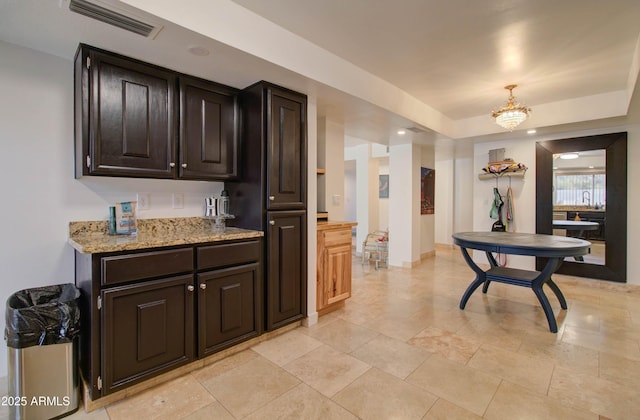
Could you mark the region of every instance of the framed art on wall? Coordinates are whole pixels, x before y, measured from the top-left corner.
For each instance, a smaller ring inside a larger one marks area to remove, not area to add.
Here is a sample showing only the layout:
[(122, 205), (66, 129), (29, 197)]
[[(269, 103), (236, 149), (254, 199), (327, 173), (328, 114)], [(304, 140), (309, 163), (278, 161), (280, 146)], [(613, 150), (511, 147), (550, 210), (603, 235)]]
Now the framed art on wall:
[(383, 175), (379, 175), (379, 198), (389, 198), (389, 177), (388, 173)]
[(435, 170), (433, 169), (421, 167), (421, 214), (434, 214), (434, 203), (435, 181)]

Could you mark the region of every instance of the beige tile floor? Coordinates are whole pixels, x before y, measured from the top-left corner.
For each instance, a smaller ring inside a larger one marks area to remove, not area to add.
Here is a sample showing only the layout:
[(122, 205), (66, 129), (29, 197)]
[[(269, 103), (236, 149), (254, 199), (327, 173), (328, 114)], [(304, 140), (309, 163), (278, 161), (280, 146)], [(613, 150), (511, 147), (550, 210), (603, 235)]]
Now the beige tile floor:
[(78, 412), (69, 418), (75, 419), (367, 419), (640, 419), (640, 289), (592, 280), (554, 276), (567, 298), (569, 309), (563, 312), (550, 292), (550, 300), (558, 318), (559, 333), (550, 333), (542, 310), (530, 289), (492, 283), (488, 295), (474, 294), (463, 312), (458, 307), (459, 299), (473, 275), (456, 250), (438, 249), (437, 256), (412, 269), (389, 268), (376, 271), (353, 260), (353, 295), (344, 308), (321, 318), (317, 326), (298, 328), (221, 361), (91, 413)]

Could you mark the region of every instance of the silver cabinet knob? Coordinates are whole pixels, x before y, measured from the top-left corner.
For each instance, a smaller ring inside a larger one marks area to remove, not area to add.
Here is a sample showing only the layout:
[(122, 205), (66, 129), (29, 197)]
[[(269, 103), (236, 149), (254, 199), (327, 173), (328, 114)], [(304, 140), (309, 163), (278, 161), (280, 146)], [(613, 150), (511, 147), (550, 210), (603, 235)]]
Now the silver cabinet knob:
[(181, 168), (187, 168), (187, 164), (185, 163), (184, 162), (181, 166), (183, 167)]
[(204, 290), (208, 287), (207, 286), (206, 283), (201, 283), (200, 286), (201, 289)]
[(193, 292), (194, 291), (194, 287), (193, 285), (189, 285), (188, 284), (187, 289), (189, 292)]
[(169, 166), (173, 168), (174, 166), (175, 168), (175, 163), (174, 162), (170, 162)]
[(270, 220), (269, 223), (271, 225), (275, 225), (275, 221), (274, 220)]
[(276, 200), (275, 199), (275, 196), (269, 196), (269, 200), (272, 201)]

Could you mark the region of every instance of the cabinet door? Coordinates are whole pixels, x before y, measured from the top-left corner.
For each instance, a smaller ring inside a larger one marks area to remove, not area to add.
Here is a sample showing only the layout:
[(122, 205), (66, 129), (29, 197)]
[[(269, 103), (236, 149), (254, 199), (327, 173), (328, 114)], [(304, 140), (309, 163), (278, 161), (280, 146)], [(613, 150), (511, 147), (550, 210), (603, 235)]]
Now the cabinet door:
[(102, 363), (103, 395), (117, 391), (130, 385), (193, 360), (193, 331), (194, 327), (193, 312), (193, 275), (186, 275), (171, 278), (102, 290), (102, 323)]
[(261, 331), (259, 314), (262, 307), (260, 300), (260, 279), (259, 264), (255, 263), (197, 274), (198, 296), (198, 356), (202, 357), (250, 338), (259, 335)]
[(180, 77), (180, 151), (179, 178), (196, 179), (225, 180), (235, 178), (238, 174), (238, 154), (239, 112), (238, 95), (236, 90), (215, 83), (188, 77)]
[(336, 302), (349, 298), (351, 295), (351, 278), (352, 248), (351, 244), (343, 244), (345, 245), (330, 246), (324, 249), (324, 276), (323, 301), (325, 305), (330, 305)]
[(306, 106), (306, 97), (301, 95), (270, 88), (267, 96), (270, 105), (267, 131), (268, 135), (267, 150), (267, 210), (305, 208), (306, 198), (306, 126), (305, 122)]
[(267, 306), (266, 311), (267, 317), (266, 322), (267, 330), (271, 330), (303, 318), (306, 314), (306, 211), (280, 211), (278, 212), (267, 212), (267, 267), (266, 298)]
[(171, 72), (122, 57), (93, 51), (90, 54), (90, 92), (88, 153), (90, 158), (87, 174), (121, 176), (169, 178), (174, 177), (175, 147), (175, 77)]

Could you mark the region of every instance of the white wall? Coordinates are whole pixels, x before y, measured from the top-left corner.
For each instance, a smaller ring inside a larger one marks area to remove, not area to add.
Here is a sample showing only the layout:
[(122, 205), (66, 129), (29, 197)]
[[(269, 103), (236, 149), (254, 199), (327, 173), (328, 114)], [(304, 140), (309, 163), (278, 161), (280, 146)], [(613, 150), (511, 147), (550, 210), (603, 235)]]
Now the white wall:
[(389, 205), (389, 264), (395, 266), (411, 266), (420, 260), (421, 248), (421, 237), (426, 233), (422, 231), (420, 212), (420, 166), (422, 162), (421, 146), (410, 144), (390, 146), (389, 151), (390, 194)]
[(440, 244), (452, 244), (451, 235), (453, 229), (454, 211), (454, 173), (455, 167), (453, 158), (435, 161), (435, 171), (436, 175), (435, 184), (436, 185), (434, 209), (435, 223), (434, 231), (435, 243)]
[(356, 220), (358, 224), (356, 227), (356, 253), (362, 253), (362, 244), (369, 232), (378, 229), (378, 171), (378, 159), (371, 159), (371, 144), (361, 144), (344, 149), (344, 155), (345, 159), (355, 161), (355, 194)]
[[(506, 204), (506, 197), (507, 191), (510, 185), (514, 196), (513, 210), (514, 218), (509, 230), (515, 232), (535, 233), (535, 209), (536, 205), (535, 196), (535, 142), (528, 139), (516, 139), (507, 141), (476, 144), (474, 151), (474, 172), (473, 207), (474, 211), (473, 224), (473, 231), (490, 231), (493, 224), (496, 220), (489, 217), (493, 201), (493, 189), (497, 186)], [(505, 178), (485, 180), (480, 180), (477, 176), (489, 162), (489, 150), (505, 147), (505, 158), (512, 158), (515, 162), (525, 164), (528, 168), (524, 178)], [(513, 256), (509, 255), (509, 266), (530, 269), (535, 269), (535, 259), (531, 257)], [(506, 208), (503, 208), (503, 222), (506, 223)], [(478, 253), (479, 261), (483, 261), (484, 253)]]
[(345, 160), (344, 196), (345, 216), (345, 221), (357, 221), (356, 198), (357, 198), (356, 185), (356, 160)]
[(320, 144), (324, 140), (325, 162), (326, 174), (324, 175), (325, 181), (325, 195), (324, 199), (325, 205), (324, 209), (329, 213), (329, 220), (343, 221), (345, 219), (344, 198), (344, 175), (345, 171), (344, 160), (344, 127), (340, 123), (324, 119), (319, 120), (319, 124), (324, 124), (324, 139), (319, 139)]
[[(628, 134), (627, 165), (627, 186), (628, 190), (627, 199), (627, 283), (640, 285), (640, 266), (636, 264), (637, 260), (640, 255), (640, 242), (636, 239), (640, 237), (640, 218), (637, 217), (637, 209), (640, 208), (640, 184), (638, 181), (640, 178), (640, 165), (636, 164), (640, 161), (640, 125), (624, 127)], [(625, 131), (623, 130), (611, 130), (608, 132)]]
[[(0, 219), (3, 225), (0, 246), (0, 266), (3, 270), (0, 285), (0, 301), (5, 302), (9, 295), (20, 289), (46, 285), (74, 282), (74, 252), (67, 244), (69, 221), (107, 219), (109, 205), (121, 200), (135, 200), (137, 191), (150, 193), (150, 210), (138, 212), (140, 218), (199, 216), (203, 214), (204, 197), (220, 191), (224, 184), (209, 182), (87, 177), (79, 180), (74, 178), (73, 101), (73, 69), (72, 62), (24, 48), (0, 42), (0, 91), (3, 99), (0, 103), (0, 143), (3, 159), (3, 175), (0, 182), (4, 196), (0, 210)], [(171, 196), (173, 192), (184, 193), (184, 209), (171, 209)], [(6, 376), (6, 347), (0, 345), (0, 376)], [(4, 331), (4, 315), (0, 324)]]
[[(495, 182), (478, 180), (477, 175), (486, 163), (488, 150), (502, 147), (506, 148), (506, 156), (526, 164), (529, 168), (524, 179), (515, 183), (516, 179), (512, 180), (512, 187), (517, 187), (515, 212), (517, 230), (521, 232), (535, 232), (535, 142), (540, 141), (628, 131), (627, 168), (628, 189), (627, 196), (627, 284), (640, 285), (640, 267), (633, 263), (640, 253), (640, 243), (636, 240), (640, 235), (640, 218), (634, 217), (635, 211), (640, 205), (640, 184), (634, 181), (640, 178), (640, 166), (634, 163), (640, 161), (640, 125), (623, 126), (573, 132), (544, 136), (515, 138), (507, 141), (475, 144), (473, 164), (469, 166), (465, 151), (456, 158), (455, 184), (456, 182), (454, 231), (488, 230), (492, 222), (488, 217), (491, 189)], [(534, 266), (533, 258), (513, 257), (510, 261), (512, 266), (529, 269)], [(470, 229), (466, 224), (468, 219), (467, 212), (470, 208), (473, 214), (473, 225)], [(487, 263), (484, 254), (473, 254), (478, 263)], [(468, 193), (469, 189), (463, 192), (462, 187), (473, 185), (472, 193)], [(501, 180), (499, 185), (507, 185), (508, 181)], [(473, 167), (472, 172), (466, 169)]]
[(473, 231), (473, 215), (474, 209), (472, 204), (474, 185), (474, 178), (476, 175), (473, 163), (473, 144), (464, 144), (456, 147), (454, 163), (454, 177), (453, 186), (454, 190), (453, 201), (453, 230), (448, 234), (449, 244), (454, 243), (450, 235), (455, 232)]
[(317, 241), (317, 219), (316, 215), (318, 192), (317, 186), (318, 182), (317, 173), (317, 166), (312, 163), (317, 162), (319, 158), (318, 153), (318, 144), (317, 101), (315, 95), (309, 94), (307, 98), (307, 119), (308, 129), (307, 136), (308, 148), (307, 189), (307, 296), (307, 311), (308, 317), (305, 321), (307, 325), (313, 325), (317, 323), (318, 317), (316, 309), (316, 291), (317, 275), (316, 271), (317, 261), (316, 247)]

